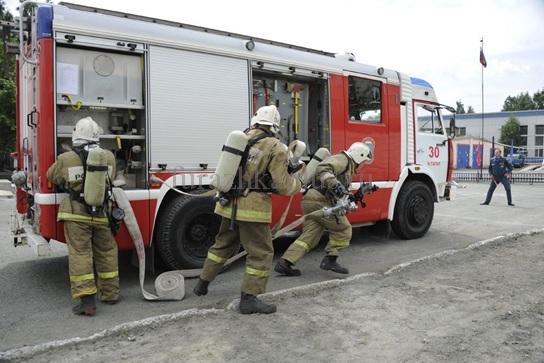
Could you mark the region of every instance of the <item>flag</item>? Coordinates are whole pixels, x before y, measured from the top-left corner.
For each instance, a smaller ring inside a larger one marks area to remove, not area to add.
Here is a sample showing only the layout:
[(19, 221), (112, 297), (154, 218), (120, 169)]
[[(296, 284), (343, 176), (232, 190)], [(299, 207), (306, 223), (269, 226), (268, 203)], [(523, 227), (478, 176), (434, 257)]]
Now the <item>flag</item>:
[(480, 62), (483, 67), (487, 67), (487, 62), (485, 56), (483, 52), (483, 48), (481, 48), (480, 51)]

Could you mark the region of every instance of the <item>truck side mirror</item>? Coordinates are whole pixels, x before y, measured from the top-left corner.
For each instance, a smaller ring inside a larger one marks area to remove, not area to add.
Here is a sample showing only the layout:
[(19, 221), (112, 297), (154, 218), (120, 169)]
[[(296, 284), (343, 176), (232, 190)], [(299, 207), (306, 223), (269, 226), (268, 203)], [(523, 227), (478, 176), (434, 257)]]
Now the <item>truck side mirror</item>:
[(456, 126), (455, 125), (455, 117), (454, 114), (450, 120), (449, 131), (450, 129), (450, 137), (453, 138), (455, 137)]

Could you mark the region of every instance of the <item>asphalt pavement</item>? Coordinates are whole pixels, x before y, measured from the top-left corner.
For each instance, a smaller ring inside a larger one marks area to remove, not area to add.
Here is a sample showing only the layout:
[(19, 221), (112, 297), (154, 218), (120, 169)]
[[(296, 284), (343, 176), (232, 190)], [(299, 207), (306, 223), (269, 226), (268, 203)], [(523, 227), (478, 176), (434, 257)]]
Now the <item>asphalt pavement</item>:
[[(204, 297), (197, 297), (190, 293), (196, 280), (186, 280), (187, 297), (179, 302), (147, 302), (141, 297), (138, 281), (138, 271), (128, 263), (129, 258), (125, 255), (120, 271), (122, 295), (122, 302), (114, 306), (99, 304), (97, 315), (93, 318), (77, 317), (70, 312), (72, 302), (70, 298), (66, 249), (63, 244), (54, 243), (52, 257), (36, 258), (30, 248), (23, 247), (13, 248), (9, 228), (9, 218), (15, 202), (13, 198), (0, 198), (0, 351), (54, 340), (87, 336), (118, 324), (196, 307), (213, 307), (222, 308), (239, 295), (239, 287), (243, 271), (243, 262), (239, 262), (216, 279), (210, 286), (210, 293)], [(379, 228), (356, 229), (349, 251), (341, 256), (339, 261), (349, 267), (352, 274), (367, 272), (382, 272), (395, 265), (445, 250), (463, 248), (474, 242), (500, 235), (544, 227), (544, 185), (512, 185), (515, 207), (507, 207), (503, 187), (497, 188), (491, 206), (479, 206), (489, 186), (485, 184), (465, 184), (466, 188), (458, 189), (455, 201), (438, 203), (435, 207), (435, 219), (427, 235), (420, 239), (407, 241), (399, 239), (393, 235), (386, 239)], [(298, 265), (304, 275), (293, 278), (281, 277), (272, 272), (267, 290), (272, 291), (340, 277), (336, 274), (319, 270), (319, 263), (323, 256), (324, 240), (319, 247), (306, 256)], [(284, 241), (277, 246), (277, 257), (287, 245)], [(153, 276), (148, 275), (147, 283), (152, 291)]]

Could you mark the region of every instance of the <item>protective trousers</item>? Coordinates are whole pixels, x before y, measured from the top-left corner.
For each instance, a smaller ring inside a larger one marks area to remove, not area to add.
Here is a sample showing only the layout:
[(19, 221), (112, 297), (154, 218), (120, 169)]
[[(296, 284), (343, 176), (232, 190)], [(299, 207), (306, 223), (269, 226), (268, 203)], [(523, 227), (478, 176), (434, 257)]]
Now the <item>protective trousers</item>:
[(210, 282), (215, 278), (222, 268), (225, 261), (239, 250), (240, 244), (247, 252), (245, 272), (241, 288), (241, 291), (246, 294), (257, 295), (265, 292), (269, 274), (272, 264), (274, 252), (271, 235), (268, 223), (263, 223), (236, 221), (234, 230), (229, 230), (230, 219), (223, 217), (214, 245), (209, 250), (200, 278)]
[[(64, 231), (68, 247), (69, 257), (69, 269), (72, 297), (76, 299), (84, 296), (98, 293), (99, 300), (118, 300), (119, 294), (118, 254), (117, 246), (110, 229), (108, 225), (100, 224), (94, 224), (71, 221), (64, 221)], [(93, 260), (97, 275), (97, 283), (95, 283), (95, 276), (93, 266)]]
[[(325, 249), (327, 255), (332, 256), (338, 256), (341, 250), (349, 246), (352, 234), (352, 227), (345, 215), (337, 218), (333, 217), (326, 218), (312, 218), (304, 222), (303, 233), (291, 244), (282, 257), (284, 259), (294, 264), (300, 260), (304, 255), (317, 246), (325, 229), (329, 230), (329, 240)], [(325, 203), (317, 201), (307, 201), (303, 200), (301, 203), (302, 209), (304, 214), (308, 214), (324, 207), (329, 207)]]
[(485, 201), (485, 203), (489, 204), (492, 198), (492, 196), (496, 188), (499, 183), (502, 183), (506, 191), (507, 198), (508, 204), (512, 204), (511, 188), (510, 183), (507, 177), (506, 176), (502, 176), (500, 177), (496, 177), (492, 178), (487, 194)]

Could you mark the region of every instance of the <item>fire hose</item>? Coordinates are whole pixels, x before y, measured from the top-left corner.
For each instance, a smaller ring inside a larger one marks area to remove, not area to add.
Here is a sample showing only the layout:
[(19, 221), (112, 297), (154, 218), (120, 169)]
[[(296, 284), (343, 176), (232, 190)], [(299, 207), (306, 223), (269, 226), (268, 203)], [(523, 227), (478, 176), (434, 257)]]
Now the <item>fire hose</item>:
[[(152, 301), (178, 301), (183, 299), (185, 295), (184, 279), (198, 277), (203, 269), (192, 269), (168, 271), (161, 274), (156, 278), (154, 283), (156, 294), (151, 293), (145, 290), (144, 286), (145, 278), (145, 249), (142, 235), (133, 210), (129, 200), (124, 190), (115, 186), (112, 190), (114, 200), (117, 204), (124, 212), (123, 220), (134, 244), (138, 258), (140, 289), (145, 300)], [(158, 182), (183, 195), (195, 197), (208, 197), (216, 194), (215, 189), (202, 194), (192, 194), (184, 192), (165, 183), (156, 177), (152, 177), (152, 182)], [(228, 259), (223, 266), (228, 266), (246, 255), (247, 251), (243, 251)], [(289, 201), (288, 206), (274, 229), (279, 228), (284, 222), (292, 200), (292, 196)]]
[(155, 285), (156, 295), (148, 292), (144, 289), (145, 271), (145, 254), (143, 238), (132, 207), (124, 190), (115, 186), (112, 190), (114, 199), (119, 207), (124, 210), (124, 216), (123, 220), (132, 239), (138, 256), (139, 268), (139, 278), (141, 291), (145, 300), (155, 301), (158, 300), (182, 300), (185, 294), (184, 283), (184, 275), (179, 271), (170, 271), (160, 274), (155, 281)]
[[(144, 286), (145, 278), (145, 249), (142, 235), (133, 210), (129, 200), (124, 190), (115, 186), (112, 190), (114, 199), (119, 208), (123, 209), (124, 213), (123, 220), (132, 239), (135, 246), (138, 258), (140, 287), (144, 299), (150, 301), (178, 301), (183, 299), (185, 295), (185, 291), (184, 278), (192, 278), (200, 276), (202, 269), (191, 269), (167, 271), (161, 274), (156, 278), (154, 283), (156, 294), (151, 293), (145, 290)], [(337, 202), (336, 206), (321, 209), (303, 216), (283, 228), (277, 230), (284, 222), (292, 200), (292, 196), (287, 206), (278, 223), (271, 231), (276, 231), (273, 235), (273, 240), (300, 226), (306, 219), (315, 218), (327, 217), (335, 215), (345, 215), (347, 212), (355, 210), (357, 207), (350, 195), (346, 195)], [(224, 269), (234, 262), (247, 255), (247, 251), (242, 251), (227, 260), (222, 268)], [(214, 190), (203, 194), (193, 194), (187, 193), (168, 185), (164, 183), (167, 187), (184, 195), (195, 196), (211, 196), (211, 192), (215, 194)], [(374, 191), (378, 187), (374, 187), (368, 190)]]

